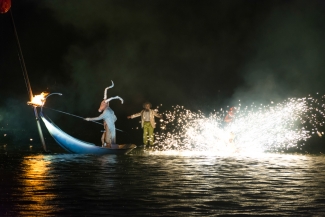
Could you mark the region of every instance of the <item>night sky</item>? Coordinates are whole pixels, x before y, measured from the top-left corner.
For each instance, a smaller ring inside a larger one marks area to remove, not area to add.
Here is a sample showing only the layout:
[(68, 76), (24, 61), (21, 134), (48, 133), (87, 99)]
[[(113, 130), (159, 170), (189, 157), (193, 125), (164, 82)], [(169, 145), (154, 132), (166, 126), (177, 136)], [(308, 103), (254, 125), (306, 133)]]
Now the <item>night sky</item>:
[[(114, 81), (115, 87), (108, 91), (108, 97), (119, 95), (126, 101), (122, 106), (119, 100), (111, 101), (110, 105), (118, 118), (116, 127), (130, 132), (132, 127), (139, 126), (138, 120), (127, 120), (126, 116), (141, 111), (143, 102), (150, 101), (154, 108), (161, 105), (160, 111), (171, 110), (171, 105), (183, 105), (187, 108), (207, 112), (233, 105), (240, 99), (243, 104), (258, 102), (281, 101), (289, 97), (302, 97), (316, 93), (325, 94), (325, 0), (294, 0), (212, 0), (208, 1), (160, 0), (133, 1), (85, 0), (12, 0), (11, 10), (13, 15), (34, 96), (44, 91), (63, 93), (63, 96), (50, 96), (46, 106), (84, 117), (92, 117), (100, 115), (97, 110), (103, 97), (104, 89)], [(33, 110), (25, 104), (29, 100), (18, 56), (17, 44), (13, 30), (10, 13), (0, 14), (0, 128), (24, 129), (37, 133)], [(80, 132), (91, 129), (94, 124), (78, 119), (60, 115), (49, 111), (48, 115), (59, 123), (61, 128)]]

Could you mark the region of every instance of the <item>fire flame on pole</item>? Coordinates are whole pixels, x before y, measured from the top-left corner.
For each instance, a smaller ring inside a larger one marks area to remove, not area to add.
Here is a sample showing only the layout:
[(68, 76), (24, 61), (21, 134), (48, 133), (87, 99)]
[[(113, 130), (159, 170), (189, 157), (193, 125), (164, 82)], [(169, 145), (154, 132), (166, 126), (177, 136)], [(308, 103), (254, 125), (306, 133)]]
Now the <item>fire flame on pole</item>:
[[(38, 98), (40, 97), (36, 97), (35, 100), (36, 100), (34, 103), (34, 98), (32, 92), (31, 86), (29, 80), (28, 75), (23, 56), (19, 40), (15, 24), (12, 12), (12, 10), (10, 10), (10, 13), (13, 26), (14, 32), (16, 39), (18, 50), (18, 54), (21, 65), (26, 86), (29, 97), (31, 101), (28, 104), (33, 106), (34, 113), (36, 120), (37, 126), (44, 151), (47, 152), (47, 150), (46, 146), (41, 127), (39, 119), (39, 117), (37, 109), (38, 106), (42, 106), (44, 102), (41, 101), (42, 97), (44, 98), (45, 96), (41, 96), (40, 99), (41, 103), (39, 103)], [(1, 6), (3, 6), (3, 0), (0, 0)], [(5, 1), (8, 3), (9, 1), (11, 4), (11, 1), (9, 0)]]
[(42, 92), (41, 94), (37, 95), (34, 96), (31, 101), (27, 102), (28, 105), (31, 105), (36, 107), (40, 107), (44, 105), (46, 97), (49, 93), (47, 92)]
[(34, 113), (36, 120), (38, 130), (43, 147), (44, 151), (48, 152), (47, 151), (47, 150), (45, 142), (42, 131), (39, 119), (39, 116), (37, 111), (37, 107), (42, 107), (44, 104), (46, 100), (46, 96), (50, 93), (44, 92), (43, 92), (40, 94), (33, 97), (32, 96), (31, 87), (29, 92), (31, 96), (31, 101), (27, 102), (28, 105), (32, 105), (34, 109)]

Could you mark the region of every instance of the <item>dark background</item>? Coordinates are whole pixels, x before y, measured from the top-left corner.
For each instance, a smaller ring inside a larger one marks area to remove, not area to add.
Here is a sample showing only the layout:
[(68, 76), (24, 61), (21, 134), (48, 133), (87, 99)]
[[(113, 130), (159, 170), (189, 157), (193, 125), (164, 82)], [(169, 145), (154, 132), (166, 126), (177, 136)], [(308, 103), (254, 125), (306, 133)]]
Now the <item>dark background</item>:
[[(117, 133), (118, 142), (141, 141), (141, 135), (139, 119), (127, 120), (126, 116), (141, 111), (143, 102), (149, 101), (162, 112), (170, 109), (174, 105), (183, 105), (190, 110), (200, 110), (206, 113), (238, 103), (239, 98), (243, 104), (260, 103), (279, 102), (289, 97), (302, 97), (317, 93), (324, 94), (325, 50), (325, 2), (321, 0), (232, 0), (194, 1), (172, 0), (140, 1), (78, 0), (71, 1), (59, 0), (12, 0), (11, 10), (18, 34), (34, 96), (44, 91), (63, 93), (63, 96), (51, 96), (47, 102), (46, 106), (84, 117), (99, 116), (97, 110), (102, 99), (104, 89), (114, 81), (115, 87), (107, 92), (109, 97), (118, 95), (124, 99), (124, 104), (114, 99), (110, 104), (118, 119), (116, 123), (116, 127), (129, 133)], [(0, 129), (14, 140), (19, 139), (25, 140), (33, 137), (38, 141), (37, 129), (32, 108), (25, 104), (29, 100), (21, 68), (10, 12), (0, 15)], [(80, 119), (46, 110), (47, 114), (64, 130), (82, 139), (87, 139), (99, 143), (101, 126)], [(8, 140), (0, 135), (3, 141)]]

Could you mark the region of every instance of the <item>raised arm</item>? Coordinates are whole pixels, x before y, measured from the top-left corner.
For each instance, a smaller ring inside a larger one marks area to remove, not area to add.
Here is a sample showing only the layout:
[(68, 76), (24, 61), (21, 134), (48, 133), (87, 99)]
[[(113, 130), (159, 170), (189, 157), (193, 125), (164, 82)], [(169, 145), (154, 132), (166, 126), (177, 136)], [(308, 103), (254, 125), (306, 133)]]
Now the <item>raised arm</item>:
[(85, 120), (90, 121), (95, 121), (104, 119), (104, 114), (103, 112), (100, 116), (91, 118), (85, 118)]
[(130, 116), (128, 116), (132, 119), (138, 117), (140, 117), (142, 114), (142, 112), (140, 112), (135, 114), (134, 114)]
[(155, 117), (159, 118), (163, 118), (163, 116), (154, 110), (153, 114), (154, 114)]

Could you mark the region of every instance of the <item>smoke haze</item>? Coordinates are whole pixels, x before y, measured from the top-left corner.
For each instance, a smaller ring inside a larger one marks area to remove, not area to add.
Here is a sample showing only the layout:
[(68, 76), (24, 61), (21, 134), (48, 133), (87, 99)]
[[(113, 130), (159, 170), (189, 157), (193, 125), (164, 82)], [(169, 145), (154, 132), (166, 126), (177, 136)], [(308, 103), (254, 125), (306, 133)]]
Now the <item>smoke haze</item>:
[[(149, 101), (156, 107), (163, 103), (162, 111), (177, 103), (191, 109), (199, 109), (208, 111), (236, 103), (240, 100), (249, 104), (253, 102), (265, 102), (282, 100), (288, 97), (298, 97), (317, 92), (324, 93), (324, 60), (325, 52), (323, 40), (325, 31), (325, 4), (322, 0), (302, 1), (284, 0), (268, 1), (251, 0), (217, 1), (149, 1), (79, 0), (71, 1), (59, 0), (53, 1), (17, 0), (11, 5), (34, 95), (46, 91), (63, 93), (63, 96), (51, 96), (45, 105), (84, 117), (99, 116), (97, 110), (103, 97), (104, 89), (114, 81), (115, 87), (108, 90), (108, 97), (119, 96), (126, 100), (122, 106), (119, 100), (113, 100), (110, 104), (118, 117), (117, 127), (129, 129), (135, 122), (126, 121), (126, 116), (141, 110), (143, 101)], [(1, 14), (1, 26), (5, 31), (1, 35), (0, 66), (1, 76), (0, 83), (2, 99), (0, 109), (8, 115), (2, 115), (1, 127), (6, 122), (18, 122), (24, 118), (28, 123), (35, 120), (32, 115), (12, 112), (11, 108), (12, 102), (28, 101), (17, 52), (9, 14)], [(69, 120), (64, 123), (71, 128), (81, 122)], [(61, 117), (51, 113), (52, 118)]]

